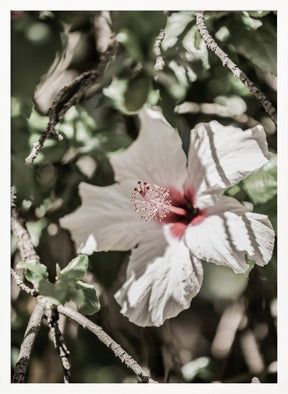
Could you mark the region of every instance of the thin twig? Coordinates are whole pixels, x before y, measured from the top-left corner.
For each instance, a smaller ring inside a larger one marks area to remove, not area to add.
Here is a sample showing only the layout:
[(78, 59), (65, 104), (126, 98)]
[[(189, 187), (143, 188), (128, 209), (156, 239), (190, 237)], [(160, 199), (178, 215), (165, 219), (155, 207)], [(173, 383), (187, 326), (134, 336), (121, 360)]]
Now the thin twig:
[[(23, 261), (28, 260), (39, 260), (39, 257), (35, 251), (32, 241), (28, 232), (22, 223), (19, 217), (19, 213), (16, 204), (16, 188), (12, 185), (11, 192), (11, 225), (12, 231), (17, 241), (18, 247), (21, 257)], [(38, 294), (36, 290), (27, 286), (23, 281), (21, 277), (11, 268), (11, 273), (15, 281), (19, 288), (27, 293), (32, 296), (36, 296)]]
[[(152, 379), (132, 357), (116, 342), (99, 326), (92, 322), (81, 314), (73, 309), (62, 305), (58, 305), (57, 308), (58, 312), (69, 318), (74, 321), (80, 325), (85, 329), (87, 329), (97, 336), (98, 339), (114, 352), (115, 356), (119, 358), (126, 366), (134, 372), (143, 383), (159, 383)], [(51, 307), (50, 302), (47, 302), (46, 298), (42, 296), (38, 296), (37, 298), (39, 302), (45, 308)], [(20, 289), (30, 294), (30, 293), (21, 283), (17, 283)], [(68, 353), (66, 346), (63, 350), (63, 342), (61, 346), (63, 353), (67, 359)], [(65, 367), (67, 371), (71, 368)], [(27, 361), (27, 366), (28, 364), (29, 358)], [(57, 334), (59, 339), (59, 332), (58, 334)], [(61, 331), (60, 334), (62, 336)]]
[(56, 137), (59, 141), (63, 140), (63, 136), (56, 130), (56, 125), (61, 122), (69, 109), (80, 101), (89, 86), (90, 86), (97, 80), (105, 68), (109, 60), (114, 56), (117, 47), (115, 39), (113, 39), (110, 46), (107, 49), (102, 55), (99, 63), (96, 69), (86, 71), (79, 75), (68, 84), (61, 89), (56, 96), (48, 112), (49, 120), (46, 130), (42, 134), (38, 141), (34, 144), (30, 153), (25, 160), (26, 164), (32, 164), (36, 158), (48, 137), (52, 136)]
[(16, 273), (14, 269), (11, 268), (11, 273), (17, 285), (20, 289), (24, 291), (28, 294), (35, 297), (36, 296), (38, 295), (38, 292), (33, 288), (28, 287), (23, 281), (21, 277)]
[(228, 68), (233, 74), (237, 78), (246, 86), (249, 90), (260, 102), (267, 113), (271, 118), (277, 126), (277, 115), (276, 110), (270, 101), (254, 84), (247, 76), (229, 57), (218, 45), (211, 35), (209, 33), (206, 25), (204, 19), (204, 15), (202, 11), (200, 12), (196, 12), (196, 24), (199, 32), (203, 40), (207, 46), (222, 62), (223, 66)]
[(87, 329), (97, 336), (98, 339), (114, 352), (114, 355), (119, 358), (122, 362), (138, 376), (142, 383), (158, 383), (153, 380), (129, 354), (116, 342), (99, 326), (94, 323), (82, 315), (78, 312), (70, 308), (66, 307), (62, 305), (57, 306), (58, 312), (64, 315), (70, 319), (76, 322), (80, 325), (85, 329)]
[(184, 102), (176, 107), (175, 110), (178, 114), (182, 114), (191, 113), (196, 114), (201, 113), (201, 114), (217, 116), (223, 118), (230, 118), (240, 124), (246, 125), (249, 127), (254, 127), (261, 122), (259, 122), (250, 116), (244, 114), (236, 115), (233, 113), (226, 107), (217, 103), (202, 103), (188, 102)]
[[(21, 345), (20, 350), (19, 356), (16, 364), (12, 380), (13, 383), (22, 383), (24, 382), (29, 363), (33, 345), (38, 332), (41, 325), (42, 317), (44, 313), (44, 306), (38, 302), (35, 307), (33, 312), (30, 317), (26, 331)], [(24, 290), (23, 288), (20, 289)]]
[(161, 52), (161, 48), (160, 47), (162, 42), (165, 37), (165, 33), (164, 30), (160, 30), (160, 32), (158, 36), (156, 38), (155, 42), (153, 46), (153, 52), (155, 56), (156, 60), (155, 63), (154, 68), (156, 71), (160, 71), (164, 69), (165, 63)]
[(39, 260), (39, 257), (35, 251), (32, 241), (28, 232), (21, 222), (15, 201), (16, 199), (15, 191), (15, 187), (12, 187), (11, 190), (11, 225), (12, 231), (17, 240), (18, 246), (22, 260)]
[[(124, 364), (134, 372), (143, 383), (159, 383), (152, 379), (132, 357), (116, 342), (99, 326), (89, 320), (78, 312), (70, 308), (59, 305), (57, 308), (58, 312), (64, 315), (90, 331), (103, 343), (114, 352), (115, 356), (119, 358)], [(31, 259), (31, 256), (27, 253), (27, 249), (23, 242), (23, 237), (22, 233), (26, 233), (25, 238), (28, 243), (31, 243), (28, 249), (32, 256), (35, 256), (39, 259), (35, 251), (29, 235), (26, 229), (21, 224), (21, 237), (19, 238), (21, 242), (18, 242), (18, 246), (21, 256), (26, 256), (26, 258)], [(14, 274), (15, 270), (11, 270), (13, 276), (16, 280), (16, 282), (20, 289), (31, 295), (31, 289), (27, 287), (16, 273)], [(12, 213), (14, 209), (16, 228), (20, 226), (18, 213), (15, 206), (15, 190), (13, 190), (12, 207)], [(51, 302), (39, 294), (37, 297), (39, 303), (46, 308), (51, 306)], [(17, 231), (15, 235), (18, 240)], [(29, 358), (27, 361), (26, 370), (28, 364)]]
[(71, 369), (70, 363), (68, 358), (70, 353), (66, 345), (58, 324), (59, 316), (58, 312), (56, 307), (46, 308), (46, 314), (48, 323), (52, 337), (54, 346), (58, 353), (60, 358), (63, 371), (64, 375), (64, 383), (71, 383), (71, 373), (70, 369)]

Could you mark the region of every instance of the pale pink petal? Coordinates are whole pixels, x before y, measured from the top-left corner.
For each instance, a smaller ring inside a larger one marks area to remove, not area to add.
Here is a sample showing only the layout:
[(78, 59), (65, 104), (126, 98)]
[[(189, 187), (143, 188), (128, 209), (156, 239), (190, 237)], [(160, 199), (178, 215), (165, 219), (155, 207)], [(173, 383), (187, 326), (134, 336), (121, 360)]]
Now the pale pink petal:
[(245, 255), (262, 267), (270, 261), (272, 255), (274, 243), (274, 232), (271, 224), (267, 216), (250, 212), (236, 200), (230, 197), (222, 197), (215, 206), (211, 207), (206, 210), (207, 217), (199, 224), (187, 226), (185, 234), (185, 241), (191, 252), (194, 256), (201, 260), (231, 267), (237, 273), (244, 273), (249, 267), (245, 260)]
[(268, 162), (269, 156), (265, 134), (262, 126), (258, 125), (250, 129), (244, 131), (233, 126), (224, 126), (216, 121), (212, 121), (208, 123), (200, 123), (191, 132), (190, 148), (188, 159), (188, 179), (185, 185), (186, 189), (193, 189), (194, 193), (194, 206), (200, 208), (204, 208), (215, 203), (222, 194), (225, 189), (237, 183), (252, 172), (258, 169)]
[(203, 275), (202, 264), (198, 259), (191, 256), (189, 251), (182, 241), (175, 241), (170, 244), (168, 244), (160, 233), (156, 233), (139, 244), (138, 248), (133, 250), (130, 263), (128, 269), (128, 278), (122, 287), (115, 295), (116, 300), (122, 307), (121, 312), (128, 317), (130, 321), (140, 326), (161, 326), (166, 319), (174, 317), (185, 309), (189, 308), (192, 298), (199, 292), (202, 282)]
[(60, 219), (61, 226), (67, 229), (71, 232), (73, 240), (75, 241), (79, 252), (90, 254), (94, 251), (123, 250), (129, 250), (134, 247), (142, 238), (147, 231), (160, 226), (160, 224), (154, 221), (147, 223), (134, 211), (131, 201), (131, 194), (133, 190), (133, 185), (129, 182), (122, 182), (124, 183), (103, 187), (94, 186), (86, 183), (79, 184), (79, 190), (82, 201), (82, 205), (74, 212)]
[(127, 149), (123, 152), (115, 154), (111, 156), (111, 161), (115, 174), (115, 180), (121, 182), (128, 179), (132, 179), (136, 183), (138, 180), (162, 186), (171, 186), (178, 190), (182, 190), (187, 176), (187, 171), (186, 167), (187, 161), (178, 132), (167, 123), (159, 111), (154, 111), (144, 108), (139, 113), (141, 124), (140, 132), (136, 141)]

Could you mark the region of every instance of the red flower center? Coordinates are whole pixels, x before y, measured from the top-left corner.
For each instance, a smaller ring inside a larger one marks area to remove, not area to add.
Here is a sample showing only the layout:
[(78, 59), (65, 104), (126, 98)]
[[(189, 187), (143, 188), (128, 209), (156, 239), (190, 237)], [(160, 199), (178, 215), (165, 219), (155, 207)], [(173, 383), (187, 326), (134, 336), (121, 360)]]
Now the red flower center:
[(192, 189), (185, 190), (184, 196), (178, 191), (172, 188), (167, 188), (156, 185), (151, 185), (145, 182), (138, 181), (138, 185), (133, 191), (131, 199), (135, 211), (141, 214), (141, 218), (148, 222), (154, 219), (165, 224), (169, 223), (173, 225), (170, 228), (173, 235), (181, 239), (188, 224), (194, 225), (201, 223), (206, 216), (205, 210), (201, 210), (193, 207), (194, 193)]

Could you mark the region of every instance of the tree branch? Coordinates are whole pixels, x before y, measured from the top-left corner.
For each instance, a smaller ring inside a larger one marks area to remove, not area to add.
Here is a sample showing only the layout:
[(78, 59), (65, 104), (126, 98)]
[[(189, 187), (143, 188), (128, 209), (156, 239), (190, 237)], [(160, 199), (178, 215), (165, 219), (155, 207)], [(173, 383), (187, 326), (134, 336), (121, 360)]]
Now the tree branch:
[(17, 285), (21, 290), (26, 292), (28, 294), (32, 296), (37, 296), (38, 294), (38, 292), (33, 288), (28, 287), (23, 281), (21, 277), (16, 273), (14, 269), (11, 268), (11, 273)]
[[(39, 301), (35, 307), (33, 312), (29, 320), (22, 344), (21, 344), (19, 356), (15, 367), (14, 374), (12, 380), (13, 383), (22, 383), (24, 382), (29, 363), (31, 353), (34, 342), (39, 330), (44, 312), (44, 307)], [(20, 287), (22, 290), (24, 289)]]
[(46, 315), (48, 323), (52, 337), (54, 346), (58, 353), (60, 358), (63, 371), (64, 375), (64, 383), (71, 383), (71, 373), (70, 368), (71, 370), (70, 363), (68, 358), (70, 353), (66, 345), (58, 324), (59, 315), (56, 306), (53, 307), (46, 309)]
[(105, 332), (102, 328), (91, 321), (82, 315), (78, 312), (70, 308), (66, 307), (62, 305), (57, 306), (58, 312), (64, 315), (70, 319), (76, 322), (80, 325), (85, 329), (87, 329), (97, 336), (97, 338), (109, 348), (113, 351), (114, 355), (118, 358), (130, 369), (138, 376), (142, 383), (157, 383), (147, 374), (144, 371), (141, 367), (126, 351)]
[(206, 25), (204, 20), (204, 16), (203, 12), (196, 12), (196, 24), (199, 32), (203, 40), (207, 46), (222, 62), (223, 66), (228, 68), (236, 78), (238, 78), (261, 103), (266, 112), (271, 118), (277, 126), (277, 115), (276, 110), (272, 104), (269, 100), (254, 84), (247, 76), (229, 57), (218, 45), (213, 38), (209, 33)]
[(164, 30), (160, 30), (160, 32), (158, 36), (156, 38), (155, 42), (153, 46), (153, 52), (156, 59), (155, 63), (154, 68), (156, 71), (160, 71), (164, 69), (165, 64), (161, 51), (160, 47), (162, 42), (165, 37), (165, 33)]
[[(116, 342), (100, 327), (73, 309), (59, 305), (57, 308), (58, 312), (66, 316), (94, 334), (101, 341), (114, 352), (115, 356), (119, 358), (124, 364), (134, 372), (143, 383), (159, 383), (152, 379), (130, 355)], [(31, 259), (31, 256), (37, 256), (37, 259), (40, 260), (35, 251), (29, 235), (27, 231), (19, 222), (18, 212), (15, 206), (15, 188), (12, 191), (12, 212), (14, 212), (15, 218), (14, 218), (16, 229), (20, 226), (21, 228), (20, 236), (18, 238), (18, 232), (14, 233), (18, 241), (18, 247), (23, 258)], [(20, 289), (31, 295), (36, 295), (36, 289), (32, 294), (32, 291), (29, 287), (25, 285), (19, 275), (12, 269), (11, 271), (14, 278)], [(61, 345), (59, 343), (60, 349), (62, 346), (61, 354), (64, 354), (64, 361), (65, 363), (64, 367), (62, 357), (62, 367), (66, 369), (63, 373), (67, 373), (67, 379), (70, 372), (70, 365), (66, 364), (68, 354), (66, 346), (63, 350), (63, 346), (64, 340)], [(43, 308), (52, 307), (45, 297), (38, 295), (37, 297), (38, 301), (42, 306)], [(23, 382), (29, 361), (29, 356), (25, 363), (25, 369), (22, 369)], [(57, 327), (53, 326), (54, 332), (59, 339), (62, 334), (57, 331)], [(24, 238), (29, 245), (28, 252), (27, 251), (27, 247), (23, 242)], [(21, 346), (22, 349), (23, 342)]]
[(29, 234), (26, 229), (21, 222), (17, 208), (15, 203), (16, 197), (16, 190), (14, 186), (11, 189), (11, 225), (12, 231), (17, 240), (18, 246), (22, 260), (39, 260), (39, 257), (35, 251), (34, 246), (31, 239)]
[(250, 116), (246, 115), (247, 114), (236, 115), (233, 113), (226, 107), (217, 103), (202, 103), (188, 102), (184, 102), (176, 107), (175, 110), (178, 114), (183, 114), (190, 113), (197, 114), (199, 113), (207, 115), (212, 115), (217, 116), (223, 118), (230, 118), (240, 124), (246, 125), (249, 127), (254, 127), (261, 122), (259, 122)]
[(56, 129), (56, 125), (61, 122), (69, 109), (80, 101), (89, 86), (90, 86), (98, 79), (108, 62), (115, 54), (117, 47), (115, 38), (113, 39), (107, 49), (102, 55), (97, 68), (95, 69), (84, 72), (78, 76), (68, 84), (61, 89), (56, 96), (48, 112), (49, 120), (46, 130), (42, 134), (38, 141), (34, 144), (30, 153), (25, 160), (26, 164), (32, 164), (49, 136), (55, 136), (60, 142), (63, 138)]

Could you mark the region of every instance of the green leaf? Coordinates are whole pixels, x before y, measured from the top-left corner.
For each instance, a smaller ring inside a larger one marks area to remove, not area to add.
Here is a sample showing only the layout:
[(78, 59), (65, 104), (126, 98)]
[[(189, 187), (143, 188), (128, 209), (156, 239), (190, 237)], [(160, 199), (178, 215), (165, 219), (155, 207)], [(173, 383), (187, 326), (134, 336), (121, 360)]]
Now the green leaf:
[(206, 45), (203, 41), (200, 35), (196, 26), (193, 26), (188, 32), (183, 39), (183, 46), (190, 55), (191, 56), (186, 56), (188, 60), (195, 62), (197, 60), (201, 61), (204, 69), (209, 69), (210, 67), (208, 59), (208, 50)]
[(61, 303), (63, 298), (61, 294), (59, 291), (60, 289), (55, 288), (55, 284), (48, 281), (49, 280), (43, 279), (39, 282), (38, 290), (40, 295), (47, 297), (53, 304), (57, 304)]
[(38, 260), (27, 260), (25, 261), (21, 261), (17, 264), (17, 268), (23, 268), (25, 277), (27, 280), (37, 287), (38, 287), (40, 281), (47, 278), (48, 274), (47, 267), (39, 262)]
[(271, 199), (263, 204), (259, 204), (254, 206), (254, 212), (260, 213), (264, 215), (268, 215), (269, 218), (273, 227), (275, 233), (277, 236), (277, 197), (276, 195)]
[(85, 274), (87, 270), (88, 266), (88, 257), (85, 255), (79, 255), (71, 261), (65, 268), (61, 270), (57, 277), (58, 280), (72, 280), (76, 282), (78, 280), (82, 278)]
[(138, 42), (139, 48), (141, 48), (143, 58), (146, 58), (152, 55), (152, 46), (156, 37), (159, 33), (161, 29), (163, 29), (166, 23), (167, 18), (163, 11), (111, 11), (111, 16), (113, 27), (113, 31), (119, 33), (124, 29), (126, 33), (132, 37), (134, 36)]
[(189, 382), (189, 381), (193, 381), (193, 379), (197, 376), (204, 380), (205, 380), (209, 381), (212, 377), (211, 363), (211, 359), (207, 357), (199, 357), (189, 362), (182, 367), (182, 373), (185, 380)]
[(249, 274), (250, 270), (243, 274), (235, 274), (231, 268), (222, 266), (218, 266), (212, 263), (208, 263), (203, 265), (204, 271), (204, 280), (199, 296), (210, 301), (214, 302), (218, 300), (235, 300), (239, 298), (239, 297), (247, 287), (248, 279)]
[(160, 94), (160, 105), (162, 109), (163, 114), (167, 121), (174, 127), (176, 127), (177, 116), (179, 116), (175, 112), (176, 100), (172, 98), (166, 90), (165, 87), (159, 86)]
[(32, 108), (32, 100), (35, 88), (41, 77), (47, 70), (54, 58), (56, 52), (60, 49), (61, 43), (59, 30), (53, 22), (39, 20), (36, 13), (27, 13), (17, 20), (13, 21), (11, 25), (11, 85), (12, 95), (19, 96)]
[(77, 287), (82, 291), (84, 295), (84, 299), (74, 299), (74, 300), (77, 304), (80, 312), (86, 315), (91, 315), (99, 311), (100, 307), (99, 299), (98, 299), (95, 287), (92, 285), (79, 281), (77, 282)]
[(63, 278), (65, 279), (57, 281), (54, 283), (52, 283), (45, 279), (44, 279), (39, 282), (39, 286), (38, 290), (40, 294), (44, 296), (49, 298), (52, 303), (59, 304), (59, 303), (63, 304), (68, 301), (73, 300), (73, 301), (78, 300), (78, 302), (84, 302), (84, 296), (83, 291), (79, 289), (75, 286), (75, 282), (72, 281), (67, 278)]
[(131, 114), (127, 109), (125, 105), (125, 95), (127, 90), (128, 84), (128, 80), (126, 79), (116, 79), (112, 81), (112, 82), (108, 87), (103, 89), (103, 92), (105, 96), (109, 97), (112, 101), (116, 109), (117, 109), (123, 113), (127, 114)]
[(145, 73), (142, 72), (129, 80), (128, 84), (127, 89), (124, 96), (125, 98), (125, 106), (128, 111), (135, 112), (139, 110), (145, 103), (149, 92), (150, 84), (150, 80)]
[(248, 11), (248, 13), (251, 17), (260, 18), (261, 18), (269, 14), (272, 11)]
[(117, 35), (117, 41), (125, 48), (127, 53), (131, 58), (137, 60), (138, 62), (140, 58), (142, 60), (141, 46), (136, 36), (130, 33), (128, 29), (123, 28)]
[(255, 204), (261, 203), (261, 204), (265, 203), (273, 198), (277, 193), (277, 155), (273, 153), (268, 163), (261, 169), (255, 173), (251, 174), (250, 176), (243, 180), (243, 187), (249, 196), (252, 202)]
[(248, 13), (244, 11), (242, 17), (242, 19), (243, 23), (251, 29), (254, 30), (256, 30), (263, 25), (262, 21), (259, 20), (251, 17)]
[(166, 50), (174, 46), (177, 42), (179, 38), (194, 19), (194, 12), (188, 11), (181, 11), (179, 12), (173, 12), (168, 18), (167, 23), (165, 29), (165, 37), (162, 43), (163, 50)]
[(250, 28), (236, 19), (234, 19), (228, 27), (230, 32), (229, 43), (235, 47), (236, 51), (262, 70), (277, 75), (277, 35), (275, 27), (265, 20), (262, 19), (263, 25), (256, 30)]

